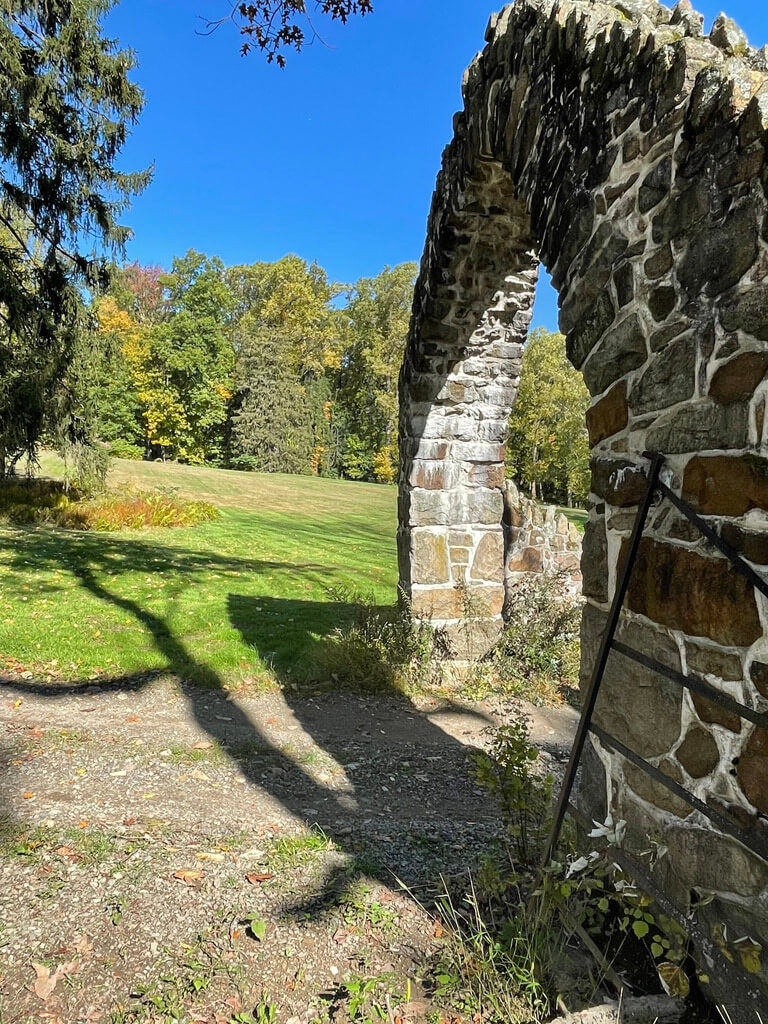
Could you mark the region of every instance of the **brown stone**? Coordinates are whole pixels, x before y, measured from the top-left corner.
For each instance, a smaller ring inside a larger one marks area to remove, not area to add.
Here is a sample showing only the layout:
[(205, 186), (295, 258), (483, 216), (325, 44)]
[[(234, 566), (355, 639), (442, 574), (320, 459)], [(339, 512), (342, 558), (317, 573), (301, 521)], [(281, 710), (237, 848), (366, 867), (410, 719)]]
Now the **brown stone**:
[(739, 760), (737, 771), (739, 782), (744, 793), (749, 801), (763, 814), (768, 814), (768, 731), (759, 727), (755, 727)]
[(446, 463), (441, 460), (428, 460), (416, 459), (413, 463), (410, 476), (410, 483), (414, 487), (436, 490), (446, 487)]
[(452, 565), (468, 564), (469, 560), (469, 548), (465, 547), (450, 547), (450, 560)]
[(505, 477), (505, 467), (503, 463), (493, 463), (489, 464), (477, 464), (473, 465), (468, 474), (468, 482), (471, 484), (491, 488), (500, 488), (503, 486)]
[(616, 385), (602, 398), (587, 410), (586, 419), (590, 447), (624, 429), (628, 422), (628, 408), (626, 394), (626, 382), (621, 382)]
[(593, 459), (590, 464), (591, 470), (591, 491), (611, 505), (621, 507), (633, 506), (639, 503), (647, 492), (647, 478), (643, 467), (622, 459)]
[(750, 665), (750, 679), (757, 689), (761, 696), (768, 698), (768, 664), (756, 661)]
[[(630, 762), (624, 762), (624, 776), (627, 783), (634, 793), (647, 802), (680, 818), (685, 818), (693, 812), (693, 807), (674, 794), (665, 786), (651, 777), (647, 773)], [(660, 770), (677, 782), (682, 784), (682, 776), (679, 768), (672, 760), (666, 759), (659, 764)]]
[(747, 560), (762, 565), (768, 564), (768, 530), (756, 531), (750, 531), (730, 523), (724, 523), (721, 532), (722, 539)]
[(413, 615), (420, 619), (434, 619), (438, 620), (451, 619), (458, 619), (462, 617), (464, 605), (462, 591), (457, 587), (441, 587), (443, 588), (419, 589), (414, 589), (411, 598)]
[[(627, 607), (669, 628), (678, 629), (691, 636), (708, 637), (726, 646), (749, 646), (763, 634), (753, 588), (744, 577), (733, 572), (724, 558), (713, 559), (679, 547), (642, 538), (627, 595)], [(620, 566), (624, 563), (628, 542), (626, 538), (622, 543)]]
[(501, 615), (505, 600), (505, 594), (504, 587), (500, 585), (476, 586), (469, 586), (465, 593), (463, 615), (472, 619), (492, 618)]
[(676, 758), (692, 778), (701, 778), (710, 774), (718, 766), (720, 759), (719, 749), (716, 742), (710, 732), (694, 724), (688, 731), (685, 738), (676, 751)]
[(768, 509), (768, 460), (752, 455), (736, 456), (695, 456), (686, 465), (681, 496), (703, 515), (741, 516), (753, 508)]
[(696, 693), (691, 692), (691, 697), (699, 717), (704, 723), (719, 725), (737, 734), (741, 732), (742, 721), (739, 715), (734, 712), (730, 712), (716, 703)]
[(768, 352), (743, 352), (719, 367), (712, 378), (709, 391), (710, 396), (720, 403), (731, 403), (750, 399), (757, 387), (764, 379), (768, 371)]
[(502, 583), (504, 576), (504, 550), (503, 537), (500, 530), (483, 534), (477, 545), (472, 563), (470, 578)]
[(526, 547), (521, 551), (513, 552), (508, 563), (508, 568), (510, 572), (542, 572), (544, 567), (544, 551), (540, 548)]
[(743, 677), (743, 671), (741, 659), (737, 656), (719, 648), (699, 645), (686, 640), (686, 660), (689, 671), (701, 675), (712, 675), (724, 681), (740, 681)]
[(445, 535), (430, 532), (423, 530), (414, 530), (412, 542), (411, 577), (416, 583), (427, 584), (446, 583), (450, 581), (450, 564), (447, 544)]
[(749, 408), (746, 403), (719, 404), (711, 400), (702, 400), (682, 405), (664, 417), (648, 430), (645, 443), (649, 450), (670, 454), (690, 453), (714, 449), (743, 448), (747, 442), (748, 434)]

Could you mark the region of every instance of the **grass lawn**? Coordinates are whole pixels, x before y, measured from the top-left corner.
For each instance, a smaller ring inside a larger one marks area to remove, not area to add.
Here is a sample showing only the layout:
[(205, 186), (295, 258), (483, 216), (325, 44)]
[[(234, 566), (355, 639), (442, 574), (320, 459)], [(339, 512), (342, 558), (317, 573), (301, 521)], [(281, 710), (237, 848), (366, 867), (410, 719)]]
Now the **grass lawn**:
[[(356, 591), (391, 605), (396, 591), (396, 490), (390, 487), (304, 477), (253, 474), (167, 464), (116, 460), (109, 479), (112, 486), (129, 483), (142, 488), (173, 488), (185, 496), (210, 501), (222, 510), (222, 519), (191, 528), (93, 533), (70, 532), (47, 527), (0, 527), (0, 665), (42, 669), (66, 679), (165, 670), (212, 685), (266, 682), (270, 666), (283, 677), (311, 678), (314, 656), (324, 636), (350, 620), (353, 606), (344, 599)], [(43, 462), (43, 473), (56, 476), (61, 464), (49, 456)]]

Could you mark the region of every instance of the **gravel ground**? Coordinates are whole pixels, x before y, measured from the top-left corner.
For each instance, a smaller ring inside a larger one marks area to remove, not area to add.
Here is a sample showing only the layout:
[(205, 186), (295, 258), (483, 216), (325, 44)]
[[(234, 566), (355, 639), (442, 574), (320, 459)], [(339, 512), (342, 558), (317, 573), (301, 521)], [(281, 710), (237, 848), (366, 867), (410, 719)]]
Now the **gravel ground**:
[(298, 700), (281, 693), (248, 699), (160, 680), (141, 688), (116, 690), (0, 678), (0, 1023), (142, 1020), (228, 1022), (249, 1011), (259, 1024), (270, 1024), (268, 1005), (275, 1005), (277, 1024), (343, 1019), (356, 986), (364, 988), (366, 1014), (394, 1022), (426, 1018), (430, 1009), (417, 980), (440, 938), (440, 927), (424, 908), (441, 875), (459, 874), (475, 867), (500, 835), (496, 812), (469, 773), (472, 752), (487, 745), (498, 723), (509, 714), (530, 713), (532, 736), (556, 770), (567, 755), (577, 716), (571, 709), (504, 708), (439, 700), (347, 695)]

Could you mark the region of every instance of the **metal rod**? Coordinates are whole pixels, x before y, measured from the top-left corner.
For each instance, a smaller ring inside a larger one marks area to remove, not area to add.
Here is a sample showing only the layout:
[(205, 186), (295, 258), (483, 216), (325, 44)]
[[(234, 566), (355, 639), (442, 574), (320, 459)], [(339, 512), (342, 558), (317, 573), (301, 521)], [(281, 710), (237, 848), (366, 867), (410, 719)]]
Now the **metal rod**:
[(760, 727), (768, 730), (768, 713), (755, 711), (716, 689), (700, 677), (693, 675), (686, 675), (651, 658), (615, 639), (612, 644), (613, 650), (651, 670), (717, 704), (732, 713)]
[(736, 571), (750, 582), (763, 596), (768, 597), (768, 583), (757, 574), (734, 549), (729, 546), (715, 531), (663, 482), (659, 480), (658, 487), (664, 496), (730, 561)]
[(637, 514), (621, 578), (617, 585), (607, 622), (585, 698), (584, 706), (558, 800), (554, 812), (552, 825), (542, 860), (543, 865), (548, 864), (557, 845), (581, 757), (613, 640), (648, 514), (652, 505), (664, 458), (661, 454), (653, 453), (647, 483), (647, 491)]
[(679, 798), (717, 825), (719, 829), (736, 839), (762, 860), (768, 861), (768, 846), (757, 837), (753, 839), (748, 833), (719, 812), (701, 801), (673, 779), (648, 762), (634, 751), (593, 722), (590, 726), (590, 731), (599, 738), (602, 743), (611, 747), (636, 766)]

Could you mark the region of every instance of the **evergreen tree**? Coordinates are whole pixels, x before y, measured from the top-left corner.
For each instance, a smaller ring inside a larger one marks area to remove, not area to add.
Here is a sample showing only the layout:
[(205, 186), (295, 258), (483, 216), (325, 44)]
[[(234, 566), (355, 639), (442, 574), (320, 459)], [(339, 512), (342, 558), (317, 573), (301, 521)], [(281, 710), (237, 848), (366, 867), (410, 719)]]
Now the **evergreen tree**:
[(272, 328), (254, 327), (248, 334), (241, 332), (238, 339), (237, 388), (233, 405), (231, 436), (232, 462), (234, 466), (265, 472), (310, 473), (314, 442), (310, 411), (305, 390), (290, 369), (289, 357), (291, 340)]
[[(46, 425), (72, 437), (83, 428), (66, 375), (79, 340), (83, 344), (86, 317), (80, 291), (84, 284), (104, 286), (107, 276), (106, 252), (120, 249), (129, 233), (117, 221), (129, 198), (147, 185), (148, 173), (128, 174), (115, 170), (115, 162), (142, 107), (142, 92), (127, 78), (134, 64), (132, 55), (102, 35), (101, 19), (112, 5), (111, 0), (5, 0), (0, 7), (0, 476), (9, 473), (23, 453), (33, 455)], [(88, 235), (88, 251), (81, 243)]]

